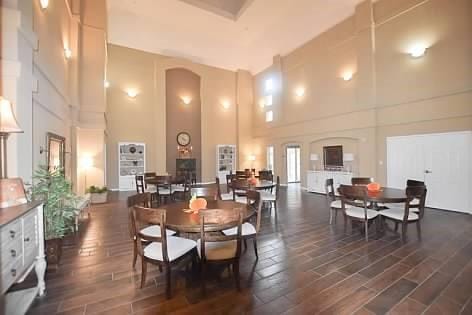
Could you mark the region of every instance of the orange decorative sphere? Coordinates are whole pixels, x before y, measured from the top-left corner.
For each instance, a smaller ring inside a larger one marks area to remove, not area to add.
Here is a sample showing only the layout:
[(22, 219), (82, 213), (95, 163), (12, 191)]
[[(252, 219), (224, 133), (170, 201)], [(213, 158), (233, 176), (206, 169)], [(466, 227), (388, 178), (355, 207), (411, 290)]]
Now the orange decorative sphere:
[(379, 183), (374, 182), (367, 185), (367, 187), (368, 191), (375, 192), (381, 191), (380, 190), (381, 187)]
[(197, 211), (202, 209), (206, 209), (207, 205), (207, 203), (206, 199), (202, 198), (197, 198), (193, 200), (192, 200), (189, 205), (190, 209), (194, 211)]
[(253, 178), (248, 179), (249, 184), (252, 185), (256, 185), (257, 183), (257, 179), (253, 177)]

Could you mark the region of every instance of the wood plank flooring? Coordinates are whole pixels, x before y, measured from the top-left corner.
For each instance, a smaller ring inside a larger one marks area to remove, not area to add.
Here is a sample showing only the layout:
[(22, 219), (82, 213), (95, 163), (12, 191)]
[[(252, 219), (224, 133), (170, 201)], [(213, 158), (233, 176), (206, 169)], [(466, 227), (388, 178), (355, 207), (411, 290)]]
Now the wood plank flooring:
[(324, 196), (299, 191), (296, 187), (282, 188), (277, 218), (266, 211), (262, 222), (262, 231), (258, 238), (259, 260), (255, 260), (251, 241), (241, 261), (241, 292), (237, 292), (227, 271), (207, 282), (207, 297), (200, 296), (198, 273), (182, 276), (175, 272), (172, 280), (173, 294), (172, 299), (166, 299), (164, 276), (155, 268), (149, 268), (146, 287), (139, 290), (140, 262), (134, 271), (131, 267), (132, 245), (129, 237), (124, 193), (112, 193), (110, 203), (92, 208), (90, 219), (83, 219), (79, 235), (67, 239), (60, 268), (47, 273), (47, 295), (35, 301), (29, 314), (269, 314), (472, 314), (472, 216), (457, 213), (427, 209), (422, 227), (422, 241), (418, 240), (414, 226), (408, 232), (408, 243), (402, 244), (397, 234), (387, 234), (377, 238), (373, 233), (368, 243), (358, 230), (344, 235), (342, 215), (338, 219), (337, 225), (329, 226), (329, 213)]

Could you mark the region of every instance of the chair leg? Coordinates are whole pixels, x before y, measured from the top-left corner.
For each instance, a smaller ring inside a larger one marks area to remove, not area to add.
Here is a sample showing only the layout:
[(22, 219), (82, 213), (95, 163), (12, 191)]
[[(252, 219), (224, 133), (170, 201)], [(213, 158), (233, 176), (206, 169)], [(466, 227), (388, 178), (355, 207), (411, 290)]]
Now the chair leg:
[(395, 222), (395, 229), (394, 227), (395, 231), (396, 233), (398, 230), (398, 226), (399, 226), (398, 222)]
[(248, 240), (244, 239), (244, 249), (247, 250), (247, 241)]
[(201, 265), (201, 288), (202, 296), (205, 296), (206, 294), (205, 279), (206, 281), (206, 265), (202, 260)]
[(168, 264), (166, 270), (167, 268), (166, 277), (166, 295), (169, 300), (171, 296), (171, 266), (172, 265)]
[(407, 225), (408, 224), (403, 223), (402, 226), (402, 233), (401, 238), (403, 243), (407, 242), (406, 241)]
[(147, 267), (147, 263), (143, 257), (142, 257), (141, 261), (142, 261), (141, 280), (141, 288), (143, 288), (145, 284), (146, 280)]
[(161, 272), (162, 274), (163, 270), (162, 265), (159, 264), (158, 266), (159, 272)]
[(365, 238), (368, 243), (368, 231), (369, 233), (368, 228), (368, 221), (369, 220), (365, 221)]
[(418, 235), (418, 239), (420, 240), (422, 239), (421, 232), (421, 227), (419, 219), (416, 223), (417, 231)]
[(132, 242), (134, 243), (133, 248), (133, 259), (132, 266), (134, 270), (137, 260), (137, 246), (136, 241)]
[(330, 208), (330, 219), (329, 224), (331, 225), (333, 221), (333, 210), (334, 212), (333, 208)]
[(239, 271), (239, 260), (233, 263), (233, 270), (235, 282), (237, 290), (240, 291)]
[(334, 210), (334, 224), (337, 224), (337, 219), (338, 211), (336, 210)]
[(254, 251), (255, 251), (256, 261), (258, 258), (257, 243), (257, 238), (255, 237), (253, 241)]
[(348, 219), (346, 215), (344, 213), (344, 234), (348, 233), (347, 232), (347, 221)]

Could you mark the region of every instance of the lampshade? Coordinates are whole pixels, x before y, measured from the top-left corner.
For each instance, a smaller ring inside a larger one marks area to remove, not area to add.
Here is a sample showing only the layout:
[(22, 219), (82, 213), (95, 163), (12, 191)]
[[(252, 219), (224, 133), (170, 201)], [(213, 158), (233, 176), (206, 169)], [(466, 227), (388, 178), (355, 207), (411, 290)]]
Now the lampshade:
[(345, 153), (343, 156), (343, 161), (350, 162), (354, 161), (354, 154), (350, 153)]
[(11, 103), (7, 100), (1, 97), (0, 98), (0, 133), (22, 133), (23, 131), (18, 125), (17, 121), (12, 110), (12, 108)]
[(318, 161), (319, 159), (319, 155), (317, 154), (311, 154), (310, 157), (310, 161)]
[(249, 155), (248, 158), (249, 161), (255, 161), (256, 160), (256, 156), (254, 155)]
[(94, 162), (91, 156), (83, 156), (81, 159), (80, 163), (82, 168), (84, 169), (88, 169), (94, 166)]

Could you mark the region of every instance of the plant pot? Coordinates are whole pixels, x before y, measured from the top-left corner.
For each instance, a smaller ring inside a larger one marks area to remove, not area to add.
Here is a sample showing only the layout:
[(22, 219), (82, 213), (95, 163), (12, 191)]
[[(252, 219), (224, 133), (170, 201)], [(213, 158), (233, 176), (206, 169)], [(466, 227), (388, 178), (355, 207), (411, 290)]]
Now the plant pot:
[(92, 204), (96, 204), (105, 203), (107, 202), (107, 198), (108, 192), (105, 192), (101, 193), (91, 193), (91, 199), (90, 199)]
[(57, 268), (60, 262), (60, 260), (62, 253), (62, 238), (58, 238), (54, 239), (46, 240), (46, 257), (48, 265), (48, 266)]

